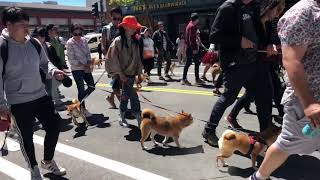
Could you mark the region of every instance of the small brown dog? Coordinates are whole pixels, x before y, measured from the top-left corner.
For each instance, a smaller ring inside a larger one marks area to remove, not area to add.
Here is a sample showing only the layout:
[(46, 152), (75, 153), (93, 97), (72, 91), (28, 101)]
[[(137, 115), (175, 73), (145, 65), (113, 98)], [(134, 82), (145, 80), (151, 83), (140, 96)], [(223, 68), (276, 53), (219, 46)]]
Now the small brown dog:
[[(78, 126), (82, 123), (85, 123), (87, 127), (90, 125), (87, 120), (82, 110), (81, 109), (81, 105), (79, 100), (77, 99), (73, 99), (72, 102), (72, 104), (67, 106), (67, 110), (69, 115), (71, 116), (73, 123), (77, 126)], [(82, 121), (78, 121), (77, 119), (79, 118), (83, 120)]]
[(219, 168), (219, 159), (222, 163), (223, 167), (227, 167), (228, 166), (223, 159), (231, 157), (234, 153), (234, 152), (238, 150), (239, 151), (243, 154), (251, 154), (252, 166), (255, 169), (257, 169), (256, 164), (256, 159), (259, 154), (265, 149), (266, 145), (270, 146), (275, 142), (281, 131), (281, 128), (276, 126), (272, 124), (269, 128), (264, 131), (260, 133), (258, 133), (258, 137), (256, 138), (247, 134), (243, 133), (239, 133), (231, 130), (227, 130), (223, 133), (221, 138), (220, 138), (218, 143), (219, 145), (220, 154), (216, 157), (216, 163)]
[(146, 74), (143, 74), (136, 76), (135, 83), (136, 81), (136, 91), (141, 91), (142, 87), (142, 82), (144, 82), (148, 77), (148, 75)]
[(212, 75), (213, 83), (215, 81), (215, 77), (219, 74), (221, 73), (221, 68), (219, 64), (218, 63), (214, 63), (216, 64), (213, 64), (211, 68), (212, 68), (211, 75)]
[(155, 112), (153, 110), (149, 109), (144, 109), (142, 113), (142, 121), (140, 126), (141, 134), (141, 146), (144, 151), (148, 148), (144, 146), (144, 144), (145, 140), (150, 136), (150, 137), (152, 141), (156, 146), (160, 144), (154, 140), (154, 135), (159, 134), (166, 137), (165, 138), (162, 143), (165, 146), (167, 146), (167, 141), (169, 137), (172, 137), (179, 148), (181, 148), (179, 141), (179, 137), (183, 129), (189, 126), (193, 123), (193, 119), (192, 115), (183, 111), (182, 112), (182, 113), (176, 116), (170, 116), (164, 117), (156, 116)]
[(175, 76), (174, 71), (174, 70), (176, 67), (176, 63), (172, 63), (169, 70), (170, 70), (170, 75)]
[(93, 67), (97, 66), (100, 70), (101, 68), (103, 59), (102, 61), (102, 59), (98, 59), (98, 61), (96, 58), (92, 58), (91, 61), (92, 68)]

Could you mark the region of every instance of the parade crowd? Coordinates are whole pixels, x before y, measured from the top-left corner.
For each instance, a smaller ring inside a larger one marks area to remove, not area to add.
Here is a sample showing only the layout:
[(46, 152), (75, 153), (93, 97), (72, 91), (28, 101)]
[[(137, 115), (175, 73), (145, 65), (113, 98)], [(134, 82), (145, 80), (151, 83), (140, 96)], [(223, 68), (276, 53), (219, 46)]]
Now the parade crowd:
[[(200, 17), (197, 13), (191, 13), (189, 21), (184, 32), (180, 32), (175, 42), (171, 40), (165, 22), (159, 21), (156, 28), (141, 25), (135, 16), (128, 15), (123, 17), (121, 8), (114, 8), (110, 11), (111, 22), (102, 28), (100, 51), (105, 62), (105, 69), (111, 81), (112, 92), (105, 98), (111, 108), (117, 108), (117, 99), (120, 103), (119, 108), (119, 124), (124, 127), (129, 127), (126, 117), (130, 101), (131, 113), (141, 126), (141, 106), (135, 84), (145, 81), (148, 85), (154, 83), (151, 79), (152, 71), (155, 67), (159, 81), (167, 81), (172, 79), (170, 72), (178, 65), (184, 67), (181, 84), (187, 86), (193, 85), (188, 79), (188, 69), (194, 64), (195, 86), (213, 83), (213, 93), (219, 95), (202, 133), (203, 138), (209, 145), (217, 147), (219, 139), (215, 133), (226, 109), (235, 102), (231, 112), (224, 118), (232, 128), (239, 130), (244, 129), (237, 121), (237, 116), (243, 108), (251, 114), (250, 105), (254, 101), (261, 133), (273, 123), (272, 108), (274, 104), (279, 114), (273, 118), (282, 125), (282, 130), (276, 142), (269, 147), (260, 168), (249, 178), (253, 180), (265, 180), (293, 154), (309, 154), (320, 148), (320, 136), (309, 138), (304, 136), (301, 128), (310, 123), (314, 129), (320, 127), (320, 0), (302, 0), (285, 12), (285, 0), (227, 0), (218, 9), (208, 37), (210, 44), (207, 48), (201, 41), (201, 32), (198, 26)], [(45, 131), (44, 153), (41, 168), (49, 170), (56, 175), (62, 176), (66, 174), (66, 169), (58, 165), (54, 160), (55, 147), (58, 141), (61, 117), (55, 109), (63, 105), (60, 86), (71, 87), (73, 82), (69, 75), (73, 77), (78, 92), (77, 97), (81, 104), (81, 111), (88, 117), (93, 116), (86, 107), (85, 100), (95, 89), (95, 82), (92, 74), (94, 61), (87, 41), (84, 37), (84, 28), (79, 24), (73, 24), (70, 29), (72, 37), (65, 43), (59, 36), (59, 27), (53, 24), (35, 28), (30, 34), (29, 29), (29, 16), (23, 9), (16, 7), (7, 7), (2, 13), (2, 23), (6, 27), (2, 32), (0, 40), (1, 53), (0, 60), (0, 103), (1, 121), (14, 121), (15, 131), (18, 135), (22, 153), (30, 169), (32, 180), (44, 179), (36, 161), (33, 139), (33, 126), (36, 119), (41, 123)], [(175, 50), (178, 62), (172, 61), (172, 51)], [(246, 89), (244, 95), (237, 99), (242, 88)], [(204, 70), (201, 76), (199, 70), (202, 63)], [(208, 71), (212, 76), (207, 79)]]

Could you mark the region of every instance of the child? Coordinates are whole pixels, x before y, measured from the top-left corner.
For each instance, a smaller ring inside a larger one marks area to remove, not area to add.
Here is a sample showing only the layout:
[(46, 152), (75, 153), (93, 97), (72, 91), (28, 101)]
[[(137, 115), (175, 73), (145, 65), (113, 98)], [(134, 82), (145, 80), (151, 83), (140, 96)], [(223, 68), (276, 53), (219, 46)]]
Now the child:
[[(110, 75), (115, 76), (119, 76), (121, 81), (122, 87), (120, 102), (120, 114), (121, 118), (119, 124), (124, 127), (128, 127), (129, 126), (125, 118), (125, 114), (127, 110), (128, 101), (130, 98), (131, 107), (132, 111), (138, 122), (138, 126), (140, 127), (141, 119), (141, 110), (139, 98), (136, 92), (133, 87), (135, 80), (135, 76), (141, 77), (143, 66), (141, 60), (140, 54), (139, 43), (136, 34), (137, 29), (141, 28), (141, 25), (137, 21), (136, 17), (132, 16), (127, 16), (123, 18), (123, 22), (119, 24), (119, 28), (120, 36), (116, 37), (110, 46), (107, 55), (106, 65), (106, 69)], [(141, 81), (141, 79), (138, 80)]]
[[(206, 74), (210, 68), (211, 68), (214, 63), (216, 63), (218, 57), (218, 53), (213, 49), (215, 49), (215, 45), (214, 44), (210, 44), (209, 50), (208, 51), (204, 56), (202, 62), (205, 66), (204, 72), (201, 78), (202, 79), (205, 81), (208, 81), (207, 77), (206, 79)], [(212, 76), (213, 80), (212, 81), (216, 80), (215, 79), (215, 76)]]

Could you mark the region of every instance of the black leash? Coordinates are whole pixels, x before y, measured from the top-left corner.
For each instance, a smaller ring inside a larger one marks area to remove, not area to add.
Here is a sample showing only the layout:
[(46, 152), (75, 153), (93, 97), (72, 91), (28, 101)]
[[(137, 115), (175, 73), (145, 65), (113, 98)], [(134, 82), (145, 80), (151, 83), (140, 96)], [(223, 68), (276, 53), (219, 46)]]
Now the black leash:
[[(90, 86), (88, 85), (86, 86), (96, 89), (96, 87), (95, 87), (99, 82), (102, 78), (106, 72), (106, 69), (100, 76), (94, 84), (94, 86)], [(85, 96), (80, 103), (81, 104), (92, 94), (89, 94)]]
[[(138, 93), (145, 101), (137, 100), (141, 103), (146, 104), (159, 109), (163, 110), (179, 115), (183, 115), (182, 113), (166, 108), (159, 105), (154, 104), (153, 102), (140, 93)], [(209, 121), (205, 120), (195, 117), (193, 117), (194, 119), (199, 121), (202, 122), (209, 124), (213, 126), (218, 126), (218, 124), (210, 123)], [(239, 128), (227, 127), (223, 126), (224, 129), (229, 129), (238, 132), (248, 134), (250, 133), (246, 133)], [(97, 89), (101, 91), (103, 91), (111, 94), (112, 92), (105, 89), (95, 87), (87, 85), (89, 87)], [(145, 102), (146, 100), (148, 102)]]

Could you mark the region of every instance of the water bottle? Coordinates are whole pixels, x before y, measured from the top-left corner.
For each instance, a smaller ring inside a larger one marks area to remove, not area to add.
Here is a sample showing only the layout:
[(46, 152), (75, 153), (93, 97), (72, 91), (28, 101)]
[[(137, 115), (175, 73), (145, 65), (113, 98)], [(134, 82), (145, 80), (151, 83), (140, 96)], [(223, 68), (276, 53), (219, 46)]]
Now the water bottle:
[(315, 138), (315, 137), (320, 135), (320, 129), (318, 128), (314, 129), (311, 125), (312, 124), (308, 124), (302, 129), (302, 133), (307, 137), (311, 138)]

